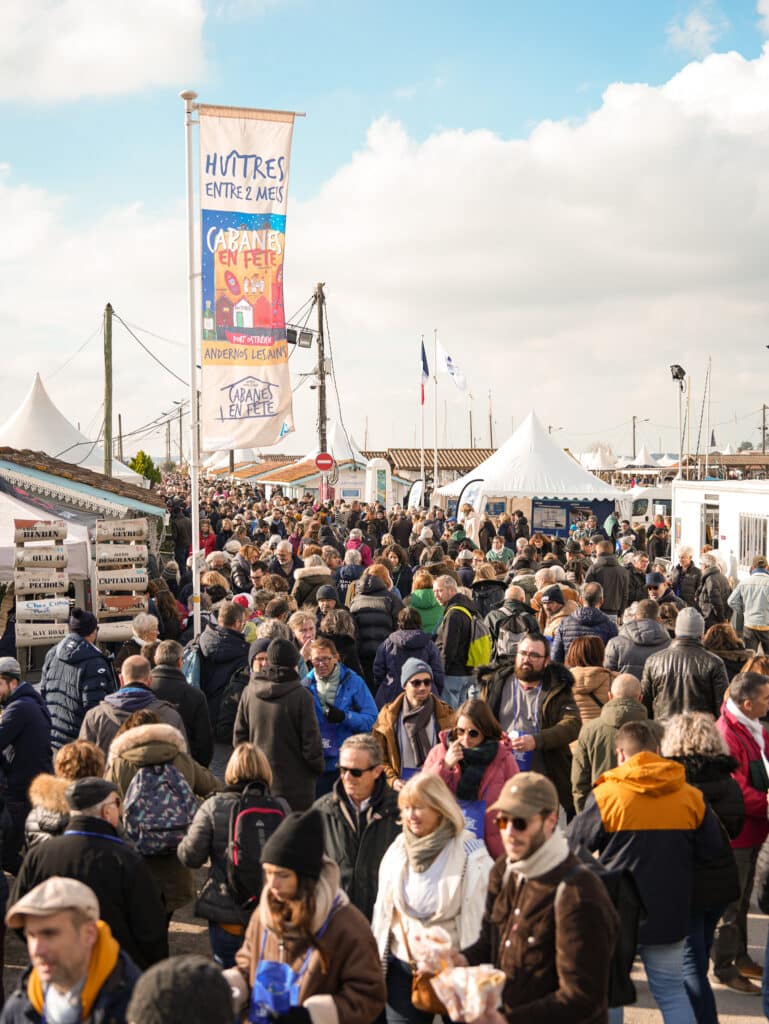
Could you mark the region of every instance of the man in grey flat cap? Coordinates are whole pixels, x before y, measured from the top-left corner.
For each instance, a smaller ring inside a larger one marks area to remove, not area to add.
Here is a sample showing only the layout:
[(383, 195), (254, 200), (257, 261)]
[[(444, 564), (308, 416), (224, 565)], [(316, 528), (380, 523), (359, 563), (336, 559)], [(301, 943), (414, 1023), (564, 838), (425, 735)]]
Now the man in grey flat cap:
[(115, 784), (98, 777), (89, 777), (72, 782), (65, 794), (70, 810), (70, 819), (65, 832), (33, 847), (24, 858), (12, 891), (11, 903), (15, 903), (41, 882), (55, 875), (79, 880), (93, 889), (98, 899), (102, 917), (121, 946), (142, 969), (168, 956), (166, 912), (159, 891), (143, 857), (120, 837), (121, 803)]

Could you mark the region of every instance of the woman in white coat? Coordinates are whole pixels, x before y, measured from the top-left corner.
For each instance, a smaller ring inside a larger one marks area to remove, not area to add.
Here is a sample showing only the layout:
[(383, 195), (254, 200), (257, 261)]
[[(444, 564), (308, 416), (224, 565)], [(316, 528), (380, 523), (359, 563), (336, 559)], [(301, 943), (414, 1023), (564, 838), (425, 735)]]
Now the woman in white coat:
[(450, 934), (453, 948), (461, 949), (474, 942), (479, 934), (492, 862), (484, 843), (466, 830), (462, 812), (449, 788), (439, 776), (422, 773), (412, 777), (398, 794), (404, 831), (387, 850), (380, 866), (378, 892), (371, 926), (385, 968), (388, 999), (386, 1009), (387, 1024), (432, 1024), (433, 1016), (415, 1008), (411, 1001), (413, 937), (424, 927), (440, 926)]

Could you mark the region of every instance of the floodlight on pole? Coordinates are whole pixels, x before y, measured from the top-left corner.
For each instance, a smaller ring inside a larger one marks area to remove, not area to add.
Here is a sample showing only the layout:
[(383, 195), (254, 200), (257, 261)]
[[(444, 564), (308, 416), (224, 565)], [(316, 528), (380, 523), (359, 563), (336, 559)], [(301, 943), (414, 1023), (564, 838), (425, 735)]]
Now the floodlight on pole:
[(670, 366), (671, 376), (673, 380), (678, 386), (678, 430), (679, 452), (679, 462), (676, 479), (683, 479), (683, 435), (682, 412), (682, 403), (683, 395), (687, 388), (687, 375), (685, 370), (678, 364), (674, 364)]

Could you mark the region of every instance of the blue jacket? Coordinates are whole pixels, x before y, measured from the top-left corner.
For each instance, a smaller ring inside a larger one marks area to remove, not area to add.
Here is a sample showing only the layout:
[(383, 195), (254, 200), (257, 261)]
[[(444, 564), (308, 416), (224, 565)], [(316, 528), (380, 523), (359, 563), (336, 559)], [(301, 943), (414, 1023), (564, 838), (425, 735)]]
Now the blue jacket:
[[(361, 677), (340, 663), (340, 681), (333, 706), (345, 713), (345, 720), (335, 726), (338, 747), (352, 734), (370, 732), (377, 717), (377, 708), (368, 686)], [(307, 676), (307, 685), (313, 697), (317, 718), (322, 733), (328, 729), (329, 724), (326, 719), (317, 692), (317, 686), (314, 669)], [(330, 771), (338, 766), (338, 754), (326, 757), (326, 770)]]
[(551, 651), (551, 657), (553, 661), (563, 662), (573, 641), (582, 636), (597, 636), (601, 638), (606, 646), (607, 642), (618, 635), (618, 629), (614, 622), (598, 608), (582, 607), (562, 620), (556, 629)]
[(747, 579), (739, 583), (728, 599), (728, 606), (736, 611), (743, 613), (745, 627), (769, 627), (769, 574), (764, 570), (757, 569), (752, 571)]
[(427, 663), (432, 671), (434, 683), (433, 690), (438, 697), (443, 693), (444, 671), (439, 651), (431, 637), (422, 630), (404, 630), (398, 629), (379, 645), (373, 664), (373, 675), (378, 688), (374, 698), (378, 709), (394, 700), (402, 692), (401, 679), (401, 669), (409, 658), (416, 658)]
[(96, 706), (109, 694), (117, 691), (117, 684), (111, 665), (99, 649), (77, 634), (69, 634), (55, 647), (50, 649), (44, 661), (39, 691), (47, 706), (51, 716), (51, 744), (54, 750), (77, 739), (85, 713), (91, 708)]
[[(7, 787), (7, 799), (11, 802), (26, 802), (29, 784), (36, 775), (43, 773), (52, 773), (51, 728), (51, 716), (43, 698), (29, 683), (22, 682), (11, 695), (3, 710), (0, 726), (0, 748), (3, 752), (1, 761)], [(10, 747), (9, 754), (4, 753)]]

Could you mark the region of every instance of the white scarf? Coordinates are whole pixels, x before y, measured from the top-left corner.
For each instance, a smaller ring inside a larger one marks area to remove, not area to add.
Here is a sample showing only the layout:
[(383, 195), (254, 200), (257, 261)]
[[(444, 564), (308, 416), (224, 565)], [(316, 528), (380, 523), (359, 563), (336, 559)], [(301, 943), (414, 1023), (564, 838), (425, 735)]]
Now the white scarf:
[(557, 826), (554, 832), (530, 857), (514, 862), (508, 862), (508, 869), (523, 876), (527, 880), (539, 877), (548, 873), (564, 861), (570, 852), (567, 840), (563, 832)]
[(748, 718), (731, 697), (727, 701), (727, 709), (733, 717), (747, 728), (755, 740), (757, 744), (761, 754), (767, 774), (769, 775), (769, 761), (766, 756), (765, 747), (766, 733), (760, 720), (755, 720)]

